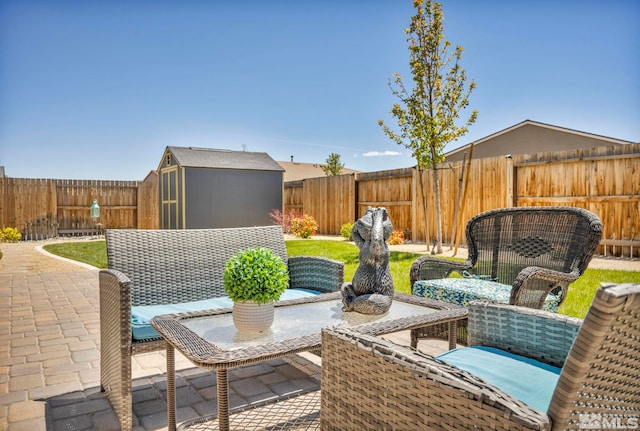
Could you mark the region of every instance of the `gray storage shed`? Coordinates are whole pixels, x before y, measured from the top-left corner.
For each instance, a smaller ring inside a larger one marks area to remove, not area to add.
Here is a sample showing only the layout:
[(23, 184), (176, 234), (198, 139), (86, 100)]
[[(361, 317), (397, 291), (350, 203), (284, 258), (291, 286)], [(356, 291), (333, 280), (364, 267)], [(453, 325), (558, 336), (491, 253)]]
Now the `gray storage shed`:
[(274, 209), (282, 210), (283, 194), (283, 168), (266, 153), (187, 147), (178, 147), (168, 146), (165, 151), (158, 169), (159, 177), (160, 225), (161, 229), (185, 229), (260, 226), (273, 224), (269, 214)]

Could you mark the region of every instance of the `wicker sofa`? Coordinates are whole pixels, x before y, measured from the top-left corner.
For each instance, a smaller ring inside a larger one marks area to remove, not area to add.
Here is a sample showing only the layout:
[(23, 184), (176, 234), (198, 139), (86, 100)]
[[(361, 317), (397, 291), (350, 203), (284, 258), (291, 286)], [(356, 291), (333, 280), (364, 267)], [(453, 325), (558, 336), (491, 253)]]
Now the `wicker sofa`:
[[(489, 360), (464, 362), (454, 358), (456, 353), (480, 349), (468, 347), (447, 352), (436, 358), (402, 346), (343, 328), (326, 328), (322, 340), (321, 421), (323, 431), (372, 430), (478, 429), (531, 430), (564, 430), (619, 428), (636, 428), (640, 418), (640, 284), (627, 284), (600, 288), (584, 321), (536, 309), (485, 302), (471, 302), (469, 309), (469, 344), (497, 350), (505, 357), (521, 355), (526, 371)], [(534, 360), (538, 369), (531, 371), (529, 362)]]
[[(580, 208), (558, 206), (554, 207), (539, 206), (496, 209), (479, 214), (469, 220), (466, 230), (468, 250), (468, 259), (462, 263), (432, 256), (422, 256), (415, 260), (410, 270), (410, 280), (413, 294), (439, 300), (465, 305), (472, 300), (485, 300), (540, 309), (544, 307), (555, 312), (566, 297), (568, 286), (583, 274), (598, 247), (602, 234), (602, 224), (599, 218), (591, 212)], [(412, 331), (412, 345), (416, 347), (418, 339), (437, 336), (445, 327)], [(466, 325), (458, 325), (458, 343), (466, 344)], [(447, 278), (453, 272), (457, 273), (464, 278)]]
[(343, 281), (344, 264), (340, 262), (320, 257), (288, 257), (281, 226), (264, 226), (260, 227), (216, 229), (167, 230), (106, 230), (108, 269), (101, 270), (99, 276), (101, 343), (101, 389), (105, 391), (118, 416), (123, 431), (132, 429), (131, 359), (133, 355), (166, 349), (164, 341), (159, 337), (134, 340), (132, 330), (132, 308), (190, 303), (226, 297), (223, 286), (223, 272), (226, 261), (240, 250), (259, 246), (271, 249), (287, 263), (290, 275), (290, 288), (327, 292), (338, 291)]

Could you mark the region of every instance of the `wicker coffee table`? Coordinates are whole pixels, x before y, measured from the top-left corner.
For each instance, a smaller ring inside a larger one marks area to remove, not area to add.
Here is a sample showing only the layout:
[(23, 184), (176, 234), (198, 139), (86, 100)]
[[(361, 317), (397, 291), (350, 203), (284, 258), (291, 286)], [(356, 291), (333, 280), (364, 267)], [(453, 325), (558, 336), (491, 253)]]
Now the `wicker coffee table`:
[[(365, 315), (353, 312), (342, 313), (341, 292), (336, 292), (294, 300), (277, 302), (274, 321), (270, 330), (255, 334), (238, 332), (232, 323), (231, 308), (210, 310), (202, 312), (167, 315), (155, 317), (151, 322), (152, 327), (158, 331), (167, 342), (167, 394), (168, 430), (176, 430), (175, 403), (175, 348), (197, 366), (216, 371), (217, 379), (218, 414), (215, 429), (228, 431), (230, 423), (228, 396), (228, 369), (319, 348), (321, 344), (321, 328), (333, 326), (344, 326), (357, 327), (358, 331), (372, 335), (379, 335), (437, 324), (449, 323), (450, 349), (455, 347), (456, 322), (467, 317), (467, 309), (459, 306), (410, 295), (395, 294), (392, 308), (385, 315)], [(304, 398), (318, 410), (318, 397), (308, 395)], [(309, 423), (319, 423), (319, 416), (305, 414)], [(204, 422), (196, 419), (193, 424)]]

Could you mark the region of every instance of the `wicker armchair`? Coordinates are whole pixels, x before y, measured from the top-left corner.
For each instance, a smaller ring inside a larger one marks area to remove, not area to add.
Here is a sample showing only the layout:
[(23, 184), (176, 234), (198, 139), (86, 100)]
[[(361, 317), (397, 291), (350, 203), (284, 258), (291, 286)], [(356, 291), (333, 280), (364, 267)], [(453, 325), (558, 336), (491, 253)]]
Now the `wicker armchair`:
[[(596, 215), (584, 209), (569, 207), (518, 207), (492, 210), (480, 214), (469, 220), (466, 231), (469, 258), (463, 263), (426, 255), (415, 260), (410, 271), (410, 280), (413, 293), (441, 300), (448, 300), (442, 296), (457, 297), (455, 302), (466, 305), (459, 297), (468, 300), (489, 300), (539, 309), (543, 307), (550, 292), (556, 293), (554, 310), (564, 301), (569, 284), (578, 279), (587, 267), (599, 244), (602, 234), (602, 223)], [(434, 328), (412, 331), (412, 345), (416, 347), (418, 339), (436, 336), (446, 328)], [(466, 326), (459, 325), (458, 342), (465, 344)], [(468, 279), (446, 279), (454, 271)], [(456, 292), (448, 292), (454, 285), (459, 286)], [(472, 290), (485, 288), (480, 294)], [(436, 280), (431, 282), (421, 280)]]
[[(505, 352), (525, 356), (551, 366), (562, 367), (545, 394), (547, 407), (534, 408), (506, 391), (503, 387), (446, 362), (448, 353), (473, 349), (464, 348), (445, 353), (438, 359), (409, 348), (343, 328), (324, 329), (322, 343), (321, 418), (323, 430), (414, 430), (437, 429), (571, 430), (612, 428), (609, 424), (616, 424), (620, 428), (636, 428), (640, 418), (640, 283), (600, 288), (584, 321), (541, 310), (486, 302), (471, 302), (469, 318), (469, 344), (493, 347)], [(539, 381), (523, 374), (515, 374), (513, 381), (525, 391), (540, 389)], [(492, 363), (485, 362), (477, 368), (492, 368), (503, 371)]]
[(299, 288), (327, 292), (338, 291), (343, 281), (344, 263), (329, 259), (316, 257), (296, 257), (288, 258), (283, 234), (280, 225), (243, 228), (176, 230), (106, 230), (108, 269), (101, 270), (99, 276), (101, 343), (101, 389), (105, 391), (118, 416), (123, 430), (132, 430), (131, 357), (136, 354), (164, 350), (167, 344), (160, 338), (134, 340), (132, 336), (132, 306), (159, 305), (182, 303), (226, 296), (223, 286), (223, 274), (226, 261), (240, 250), (259, 246), (271, 249), (288, 264), (290, 276), (290, 288)]

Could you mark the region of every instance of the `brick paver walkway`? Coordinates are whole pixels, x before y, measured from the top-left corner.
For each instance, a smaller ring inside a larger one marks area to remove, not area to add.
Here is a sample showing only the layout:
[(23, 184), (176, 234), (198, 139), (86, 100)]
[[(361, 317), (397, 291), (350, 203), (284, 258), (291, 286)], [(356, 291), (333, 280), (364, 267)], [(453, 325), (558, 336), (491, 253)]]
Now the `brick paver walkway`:
[[(3, 254), (0, 267), (0, 431), (119, 430), (117, 418), (107, 399), (99, 390), (99, 322), (98, 271), (44, 255), (35, 249), (40, 243), (0, 244)], [(302, 390), (319, 387), (319, 361), (309, 354), (285, 360), (279, 359), (230, 371), (231, 406), (237, 406)], [(133, 398), (134, 430), (166, 430), (165, 375), (165, 360), (163, 352), (136, 355), (133, 360)], [(177, 377), (178, 421), (216, 412), (215, 374), (194, 367), (180, 355), (176, 355)]]

